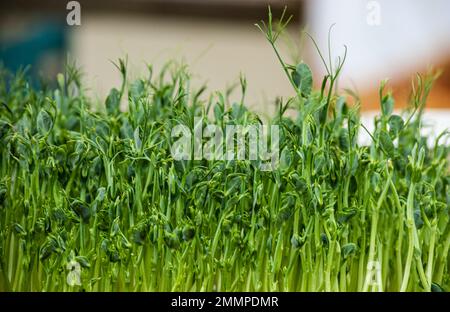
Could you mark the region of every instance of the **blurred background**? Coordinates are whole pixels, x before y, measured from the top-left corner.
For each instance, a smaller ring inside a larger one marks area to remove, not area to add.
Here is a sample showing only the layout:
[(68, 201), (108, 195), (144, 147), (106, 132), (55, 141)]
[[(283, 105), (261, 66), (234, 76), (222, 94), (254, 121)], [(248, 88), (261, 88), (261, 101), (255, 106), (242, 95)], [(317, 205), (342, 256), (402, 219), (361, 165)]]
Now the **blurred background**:
[[(426, 73), (431, 66), (444, 71), (431, 93), (428, 108), (438, 109), (436, 116), (446, 128), (450, 122), (450, 37), (450, 0), (376, 0), (291, 0), (287, 1), (243, 0), (79, 0), (80, 16), (69, 16), (76, 8), (64, 0), (16, 0), (0, 2), (0, 62), (13, 71), (26, 64), (31, 64), (30, 74), (36, 77), (53, 77), (62, 70), (67, 56), (81, 67), (85, 75), (85, 85), (93, 96), (103, 101), (110, 88), (120, 84), (120, 75), (112, 63), (127, 55), (131, 77), (145, 76), (147, 64), (152, 64), (157, 70), (170, 60), (186, 63), (194, 76), (194, 84), (198, 86), (207, 83), (210, 91), (223, 90), (237, 82), (242, 71), (248, 79), (248, 105), (261, 112), (268, 113), (274, 108), (273, 102), (276, 96), (287, 96), (293, 94), (289, 84), (269, 45), (254, 24), (267, 16), (267, 5), (271, 5), (274, 16), (279, 16), (286, 5), (293, 19), (289, 27), (289, 36), (283, 39), (283, 52), (287, 61), (293, 63), (303, 60), (312, 66), (316, 86), (321, 82), (325, 69), (311, 41), (304, 34), (304, 29), (315, 38), (322, 52), (328, 56), (327, 38), (330, 25), (335, 24), (331, 33), (331, 56), (333, 60), (344, 53), (344, 43), (348, 48), (348, 56), (339, 84), (340, 88), (349, 88), (359, 93), (364, 111), (378, 110), (378, 87), (382, 79), (388, 78), (399, 107), (405, 104), (411, 85), (411, 79), (417, 72)], [(79, 25), (68, 25), (69, 17), (72, 22)]]

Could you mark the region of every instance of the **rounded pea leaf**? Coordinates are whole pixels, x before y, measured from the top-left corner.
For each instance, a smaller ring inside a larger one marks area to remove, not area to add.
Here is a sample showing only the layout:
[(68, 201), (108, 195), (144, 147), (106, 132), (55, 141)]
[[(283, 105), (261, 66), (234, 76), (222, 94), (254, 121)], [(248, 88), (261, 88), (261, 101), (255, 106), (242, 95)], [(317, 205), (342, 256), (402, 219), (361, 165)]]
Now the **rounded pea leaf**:
[(139, 229), (133, 232), (133, 240), (136, 244), (140, 245), (144, 245), (147, 233), (143, 230), (141, 229)]
[(42, 135), (46, 135), (51, 129), (53, 125), (53, 121), (52, 118), (48, 112), (44, 110), (42, 110), (38, 113), (37, 120), (37, 128), (38, 132)]
[(195, 234), (195, 230), (193, 226), (186, 226), (183, 228), (182, 235), (184, 241), (188, 241), (192, 239), (193, 238)]
[(349, 244), (345, 244), (342, 248), (342, 254), (344, 258), (344, 259), (348, 258), (348, 257), (356, 252), (357, 248), (357, 246), (353, 243), (347, 243)]
[(237, 104), (238, 103), (233, 103), (231, 110), (231, 115), (234, 120), (239, 120), (244, 114), (246, 110), (245, 106)]
[(180, 241), (178, 236), (174, 233), (165, 232), (165, 234), (164, 239), (167, 246), (172, 249), (178, 249), (180, 245)]
[(391, 115), (388, 122), (389, 126), (389, 132), (393, 138), (397, 137), (404, 125), (404, 121), (403, 121), (402, 117), (401, 117), (397, 115)]
[(302, 247), (305, 242), (305, 239), (302, 237), (298, 235), (293, 235), (291, 239), (291, 243), (294, 248), (298, 248)]
[(383, 96), (381, 103), (382, 112), (383, 116), (389, 116), (392, 114), (394, 106), (394, 102), (395, 103), (393, 98), (390, 94)]
[(89, 220), (91, 216), (91, 212), (89, 208), (85, 205), (81, 203), (75, 203), (72, 205), (72, 209), (81, 220), (82, 222), (86, 224), (89, 223)]
[(395, 153), (395, 147), (393, 143), (391, 138), (387, 132), (383, 131), (380, 134), (380, 142), (381, 146), (383, 149), (388, 155), (388, 156), (393, 157)]
[(106, 108), (107, 112), (109, 115), (113, 115), (119, 112), (120, 100), (120, 93), (116, 88), (112, 88), (106, 100)]
[(431, 285), (431, 291), (434, 292), (445, 292), (445, 290), (438, 284), (433, 282)]
[(122, 138), (128, 139), (133, 137), (133, 129), (128, 120), (126, 119), (125, 119), (120, 129), (120, 133)]
[(291, 167), (293, 161), (292, 157), (293, 158), (292, 154), (289, 148), (287, 147), (282, 150), (280, 160), (280, 166), (282, 171), (286, 171), (287, 170)]
[(326, 169), (326, 163), (327, 161), (324, 155), (322, 154), (320, 154), (316, 156), (314, 160), (314, 171), (313, 169), (314, 174), (320, 174), (324, 173), (324, 169)]
[(311, 70), (308, 65), (304, 63), (300, 63), (292, 73), (292, 78), (299, 91), (301, 92), (302, 96), (307, 97), (310, 95), (312, 88), (313, 81), (312, 74)]

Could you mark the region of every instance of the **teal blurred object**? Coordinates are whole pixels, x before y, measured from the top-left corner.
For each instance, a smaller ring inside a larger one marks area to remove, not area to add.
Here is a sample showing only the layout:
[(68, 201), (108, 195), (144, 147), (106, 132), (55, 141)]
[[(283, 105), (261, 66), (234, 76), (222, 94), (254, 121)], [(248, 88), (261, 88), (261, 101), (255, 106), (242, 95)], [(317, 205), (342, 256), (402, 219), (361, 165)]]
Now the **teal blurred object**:
[(67, 27), (64, 23), (56, 22), (42, 22), (29, 25), (29, 30), (25, 35), (21, 34), (19, 40), (0, 41), (0, 63), (12, 72), (14, 72), (31, 64), (30, 69), (28, 73), (33, 81), (38, 81), (39, 72), (46, 70), (41, 68), (39, 63), (45, 55), (51, 53), (57, 55), (63, 56), (66, 50), (67, 38)]

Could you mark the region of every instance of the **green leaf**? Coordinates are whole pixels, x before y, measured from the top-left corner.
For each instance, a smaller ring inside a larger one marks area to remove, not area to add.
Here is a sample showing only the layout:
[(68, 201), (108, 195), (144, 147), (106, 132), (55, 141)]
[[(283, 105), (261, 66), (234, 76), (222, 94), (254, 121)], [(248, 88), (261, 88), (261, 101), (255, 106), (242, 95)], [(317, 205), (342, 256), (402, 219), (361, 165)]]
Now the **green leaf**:
[(15, 225), (14, 223), (14, 231), (20, 236), (26, 236), (27, 232), (25, 230), (20, 224), (16, 223)]
[(214, 116), (216, 120), (217, 121), (221, 121), (223, 117), (223, 107), (221, 105), (217, 104), (214, 107)]
[(289, 205), (285, 205), (287, 206), (282, 207), (278, 213), (278, 222), (281, 223), (285, 222), (290, 219), (293, 214), (293, 209)]
[(287, 171), (291, 166), (293, 161), (292, 158), (293, 157), (291, 151), (289, 147), (285, 147), (282, 151), (281, 153), (280, 160), (280, 169), (283, 171)]
[(327, 163), (325, 156), (321, 153), (317, 155), (316, 156), (314, 160), (314, 166), (313, 173), (316, 174), (322, 174), (326, 172), (323, 172)]
[(137, 127), (134, 132), (134, 134), (133, 132), (135, 146), (136, 150), (140, 151), (142, 146), (142, 142), (140, 138), (139, 127)]
[(321, 205), (323, 204), (323, 195), (321, 189), (319, 185), (315, 185), (314, 188), (314, 196), (317, 201), (318, 204)]
[(133, 138), (133, 129), (131, 125), (130, 124), (126, 118), (123, 122), (122, 127), (121, 125), (120, 131), (121, 137), (125, 139), (129, 139)]
[(292, 73), (292, 78), (295, 84), (301, 93), (302, 96), (307, 97), (311, 94), (312, 87), (313, 81), (312, 74), (311, 70), (308, 65), (304, 63), (300, 63)]
[(53, 125), (53, 121), (51, 115), (50, 117), (49, 113), (44, 110), (41, 110), (38, 115), (37, 118), (37, 128), (38, 132), (42, 135), (46, 135), (51, 129)]
[(301, 177), (296, 173), (295, 172), (292, 176), (292, 181), (294, 185), (297, 192), (302, 193), (306, 192), (308, 188), (307, 185), (306, 180), (302, 177)]
[(97, 195), (96, 200), (100, 202), (102, 202), (106, 194), (106, 189), (103, 187), (99, 187), (97, 191)]
[(348, 151), (350, 146), (350, 141), (347, 129), (340, 129), (339, 134), (339, 145), (343, 151)]
[(78, 256), (74, 258), (76, 259), (75, 260), (82, 266), (80, 267), (86, 268), (90, 268), (90, 264), (87, 258), (83, 256)]
[(195, 230), (193, 226), (186, 226), (183, 228), (182, 235), (184, 241), (188, 241), (192, 239), (193, 238), (195, 234)]
[(358, 156), (356, 152), (354, 151), (353, 150), (350, 154), (349, 161), (349, 174), (351, 175), (355, 175), (359, 165)]
[(383, 116), (389, 116), (392, 114), (394, 106), (394, 102), (395, 103), (393, 98), (390, 94), (383, 96), (381, 103), (381, 107)]
[(118, 113), (119, 112), (120, 102), (120, 92), (115, 88), (113, 88), (110, 92), (106, 100), (106, 109), (108, 114), (110, 115), (114, 115)]
[(143, 80), (141, 79), (138, 80), (134, 82), (133, 82), (129, 88), (131, 97), (134, 99), (137, 99), (145, 95), (145, 84)]
[(438, 284), (433, 282), (431, 285), (431, 292), (445, 292), (445, 290)]
[(73, 204), (71, 208), (81, 220), (83, 223), (88, 224), (91, 216), (91, 212), (89, 208), (85, 205), (81, 203), (77, 202)]
[(138, 229), (133, 232), (133, 242), (134, 242), (139, 245), (141, 245), (141, 246), (145, 244), (146, 235), (147, 235), (146, 231), (143, 229)]
[(391, 115), (388, 122), (389, 126), (389, 132), (393, 138), (397, 137), (399, 133), (402, 129), (404, 125), (404, 121), (403, 121), (402, 117), (401, 117), (397, 115)]
[(246, 110), (245, 106), (237, 104), (238, 103), (233, 103), (231, 110), (231, 115), (234, 120), (239, 120), (244, 114)]
[(305, 241), (306, 240), (302, 237), (298, 235), (293, 235), (291, 239), (291, 243), (294, 248), (300, 248), (304, 245)]
[(231, 194), (239, 190), (241, 184), (241, 180), (242, 181), (240, 176), (236, 176), (229, 180), (228, 181), (226, 186), (227, 188), (226, 194)]
[(423, 227), (424, 223), (424, 222), (421, 215), (421, 211), (418, 209), (414, 211), (414, 219), (415, 225), (417, 229), (421, 229)]
[(98, 136), (102, 137), (103, 139), (108, 140), (110, 137), (110, 130), (107, 124), (103, 123), (98, 123), (95, 128), (95, 130)]
[(381, 146), (383, 149), (388, 155), (388, 156), (393, 157), (395, 152), (395, 147), (393, 143), (391, 138), (387, 132), (383, 130), (380, 134), (380, 142)]
[(338, 219), (337, 219), (339, 223), (346, 223), (353, 218), (356, 214), (357, 213), (355, 209), (353, 209), (351, 210), (342, 212), (342, 213), (338, 215)]
[(40, 249), (39, 256), (39, 258), (43, 261), (49, 258), (52, 254), (53, 253), (57, 251), (57, 242), (55, 238), (53, 237), (48, 236), (46, 240), (42, 245)]
[(171, 233), (166, 231), (165, 233), (164, 240), (167, 246), (172, 249), (176, 249), (179, 248), (180, 244), (180, 241), (178, 237), (175, 233)]
[(370, 179), (371, 188), (377, 193), (378, 193), (381, 191), (380, 188), (381, 181), (381, 177), (379, 173), (375, 171), (376, 172), (372, 172)]
[(85, 149), (84, 145), (82, 141), (77, 141), (75, 147), (75, 154), (82, 156), (83, 153)]
[(344, 258), (345, 259), (346, 259), (351, 255), (352, 255), (356, 252), (357, 248), (357, 246), (353, 243), (349, 243), (342, 246), (342, 254)]
[(324, 247), (327, 247), (329, 243), (329, 241), (327, 235), (325, 233), (321, 233), (320, 238), (322, 243)]

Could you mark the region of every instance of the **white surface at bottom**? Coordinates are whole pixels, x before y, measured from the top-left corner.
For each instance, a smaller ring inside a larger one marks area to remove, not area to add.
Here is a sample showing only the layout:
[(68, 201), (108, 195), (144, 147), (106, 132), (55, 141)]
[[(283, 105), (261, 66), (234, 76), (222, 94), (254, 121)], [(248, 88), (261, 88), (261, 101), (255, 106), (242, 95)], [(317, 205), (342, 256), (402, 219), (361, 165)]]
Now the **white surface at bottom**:
[[(450, 131), (450, 110), (438, 109), (430, 109), (424, 111), (423, 117), (422, 130), (421, 128), (422, 135), (425, 135), (429, 137), (428, 144), (432, 146), (435, 142), (435, 140), (442, 132), (446, 131)], [(368, 112), (362, 113), (361, 122), (372, 134), (374, 130), (374, 119), (376, 116), (382, 114), (378, 111), (370, 111)], [(367, 132), (362, 128), (360, 130), (359, 143), (365, 145), (370, 145), (371, 139)], [(441, 144), (445, 143), (450, 145), (450, 133), (439, 140)], [(398, 111), (393, 113), (395, 114), (401, 115), (405, 121), (406, 121), (409, 116)]]

